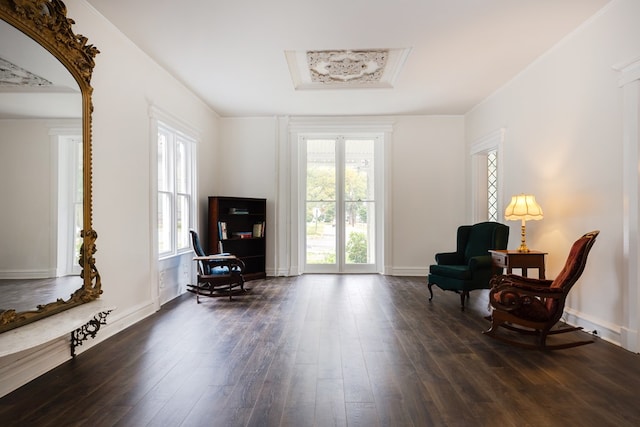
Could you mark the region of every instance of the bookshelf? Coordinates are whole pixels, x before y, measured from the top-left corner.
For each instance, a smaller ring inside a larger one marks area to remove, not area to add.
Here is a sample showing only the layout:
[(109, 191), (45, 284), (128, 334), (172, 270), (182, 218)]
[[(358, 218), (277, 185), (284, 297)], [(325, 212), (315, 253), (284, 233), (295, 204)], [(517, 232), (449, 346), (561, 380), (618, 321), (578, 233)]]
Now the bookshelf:
[(245, 263), (245, 280), (251, 280), (265, 277), (266, 253), (265, 227), (266, 223), (266, 199), (212, 196), (208, 200), (208, 253), (228, 252), (235, 255)]

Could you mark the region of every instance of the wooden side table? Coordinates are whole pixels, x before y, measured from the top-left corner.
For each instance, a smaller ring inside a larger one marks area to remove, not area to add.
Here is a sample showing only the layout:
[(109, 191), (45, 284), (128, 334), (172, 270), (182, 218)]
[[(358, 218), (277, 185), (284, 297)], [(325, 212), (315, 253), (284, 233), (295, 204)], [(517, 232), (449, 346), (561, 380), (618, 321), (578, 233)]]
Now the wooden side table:
[(511, 274), (513, 268), (521, 269), (523, 277), (527, 277), (527, 270), (530, 268), (538, 268), (538, 278), (545, 279), (545, 258), (546, 252), (536, 251), (532, 250), (528, 252), (520, 252), (516, 250), (489, 250), (492, 257), (492, 262), (495, 267), (506, 268), (507, 274)]

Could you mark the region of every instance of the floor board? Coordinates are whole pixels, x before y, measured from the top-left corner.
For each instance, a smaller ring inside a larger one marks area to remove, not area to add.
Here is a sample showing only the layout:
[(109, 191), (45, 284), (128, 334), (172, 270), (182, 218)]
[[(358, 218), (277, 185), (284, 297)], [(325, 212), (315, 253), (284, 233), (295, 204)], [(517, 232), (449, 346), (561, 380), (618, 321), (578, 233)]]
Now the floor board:
[(459, 296), (436, 289), (434, 300), (429, 302), (425, 279), (371, 275), (306, 275), (292, 278), (272, 278), (251, 282), (251, 292), (230, 302), (227, 298), (205, 299), (199, 305), (189, 293), (167, 304), (156, 314), (84, 352), (75, 358), (0, 399), (0, 425), (5, 426), (303, 426), (566, 426), (640, 426), (638, 391), (640, 380), (640, 356), (598, 339), (595, 344), (548, 353), (515, 348), (480, 334), (487, 326), (486, 291), (473, 292), (466, 311), (459, 310)]

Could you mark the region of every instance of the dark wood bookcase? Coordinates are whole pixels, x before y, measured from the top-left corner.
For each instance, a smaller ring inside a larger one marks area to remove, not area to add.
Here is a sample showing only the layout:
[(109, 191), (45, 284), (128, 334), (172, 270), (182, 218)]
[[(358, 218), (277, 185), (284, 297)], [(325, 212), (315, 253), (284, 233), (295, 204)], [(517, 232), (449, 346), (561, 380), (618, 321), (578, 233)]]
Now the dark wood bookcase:
[(245, 280), (251, 280), (265, 277), (266, 253), (265, 233), (266, 219), (266, 199), (215, 196), (208, 199), (208, 226), (209, 230), (208, 243), (208, 253), (228, 252), (235, 255), (245, 263)]

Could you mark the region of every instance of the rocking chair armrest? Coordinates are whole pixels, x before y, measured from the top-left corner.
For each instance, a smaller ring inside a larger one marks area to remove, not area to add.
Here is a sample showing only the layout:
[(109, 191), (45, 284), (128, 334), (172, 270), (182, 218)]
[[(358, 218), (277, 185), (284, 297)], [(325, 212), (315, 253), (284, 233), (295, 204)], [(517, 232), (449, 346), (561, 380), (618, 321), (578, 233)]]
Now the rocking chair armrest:
[(513, 274), (506, 274), (504, 275), (499, 275), (495, 276), (491, 279), (490, 283), (491, 287), (500, 285), (507, 284), (515, 286), (530, 286), (548, 289), (553, 282), (552, 280), (544, 279), (529, 278)]
[(214, 261), (223, 260), (236, 259), (238, 258), (234, 255), (226, 254), (225, 255), (221, 254), (211, 254), (213, 255), (197, 256), (193, 257), (193, 260), (200, 261)]

